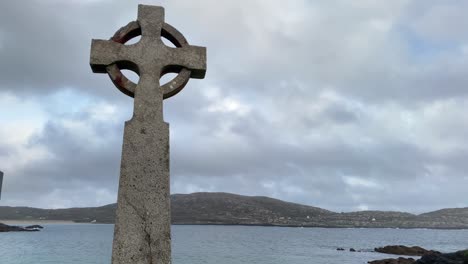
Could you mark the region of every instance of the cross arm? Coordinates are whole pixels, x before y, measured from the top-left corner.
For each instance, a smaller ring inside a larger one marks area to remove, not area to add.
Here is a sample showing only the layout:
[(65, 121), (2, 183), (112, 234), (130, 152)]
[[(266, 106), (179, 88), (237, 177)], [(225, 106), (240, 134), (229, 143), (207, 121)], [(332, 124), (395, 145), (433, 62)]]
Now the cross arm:
[(206, 52), (206, 48), (197, 46), (187, 46), (179, 48), (170, 48), (170, 52), (171, 54), (170, 59), (168, 64), (171, 65), (180, 66), (189, 69), (191, 72), (191, 78), (203, 79), (205, 75), (207, 66), (206, 65), (206, 59), (207, 61)]
[(122, 61), (130, 60), (128, 52), (126, 50), (126, 46), (122, 44), (113, 41), (103, 40), (92, 40), (91, 48), (90, 63), (91, 68), (94, 73), (106, 73), (106, 67), (111, 64)]

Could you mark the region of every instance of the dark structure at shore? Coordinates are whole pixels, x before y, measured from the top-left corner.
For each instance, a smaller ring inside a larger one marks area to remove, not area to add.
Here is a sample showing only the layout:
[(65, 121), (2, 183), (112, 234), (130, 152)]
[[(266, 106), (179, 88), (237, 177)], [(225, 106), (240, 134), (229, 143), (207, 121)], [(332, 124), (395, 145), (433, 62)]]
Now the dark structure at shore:
[(394, 246), (388, 246), (380, 248), (376, 248), (375, 251), (380, 253), (387, 254), (399, 255), (412, 256), (421, 256), (421, 258), (417, 259), (410, 257), (387, 258), (385, 259), (370, 261), (367, 263), (372, 264), (468, 264), (468, 250), (464, 250), (451, 253), (442, 253), (432, 250), (427, 250), (416, 246), (410, 247), (399, 245)]
[(1, 170), (0, 173), (0, 201), (1, 199), (2, 190), (3, 178), (4, 174)]
[(41, 231), (39, 230), (44, 228), (43, 227), (39, 225), (33, 225), (24, 227), (18, 226), (12, 226), (1, 223), (0, 224), (0, 232), (30, 232)]

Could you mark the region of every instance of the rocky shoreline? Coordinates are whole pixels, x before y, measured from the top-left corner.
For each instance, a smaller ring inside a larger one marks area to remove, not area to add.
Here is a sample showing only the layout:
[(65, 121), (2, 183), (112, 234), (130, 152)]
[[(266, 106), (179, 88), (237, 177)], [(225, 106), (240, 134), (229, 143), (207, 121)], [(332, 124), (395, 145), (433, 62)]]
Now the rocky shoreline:
[(23, 227), (19, 226), (12, 226), (1, 223), (0, 224), (0, 232), (35, 232), (39, 231), (44, 228), (43, 227), (39, 225), (32, 225)]
[(440, 252), (432, 250), (428, 250), (420, 247), (418, 246), (414, 246), (410, 247), (401, 245), (394, 245), (390, 246), (380, 247), (374, 249), (374, 251), (380, 253), (397, 255), (412, 256), (422, 256), (428, 254), (441, 254)]
[(399, 258), (392, 258), (370, 261), (367, 263), (371, 264), (468, 264), (468, 250), (464, 250), (451, 253), (441, 253), (437, 252), (437, 253), (432, 252), (425, 254), (419, 259), (398, 257)]
[[(400, 245), (393, 245), (391, 246), (379, 247), (374, 249), (374, 252), (376, 252), (384, 254), (388, 254), (404, 256), (412, 256), (407, 258), (405, 257), (389, 258), (377, 260), (369, 261), (368, 264), (468, 264), (468, 250), (463, 250), (451, 253), (443, 253), (433, 250), (429, 250), (416, 246), (411, 247)], [(348, 251), (353, 252), (360, 252), (360, 250), (355, 250), (352, 248)], [(338, 251), (344, 251), (344, 248), (337, 248)], [(411, 257), (421, 257), (420, 259), (416, 259)]]

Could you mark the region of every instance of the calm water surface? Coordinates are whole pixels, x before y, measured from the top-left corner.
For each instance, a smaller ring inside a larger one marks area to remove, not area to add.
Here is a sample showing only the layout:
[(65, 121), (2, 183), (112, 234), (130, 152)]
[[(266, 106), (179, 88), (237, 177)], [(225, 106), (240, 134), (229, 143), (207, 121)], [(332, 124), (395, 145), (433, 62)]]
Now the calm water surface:
[[(370, 260), (384, 258), (390, 256), (369, 252), (354, 253), (349, 251), (343, 252), (336, 251), (337, 247), (351, 248), (369, 250), (375, 247), (393, 244), (418, 245), (427, 248), (447, 252), (459, 250), (468, 248), (468, 230), (433, 230), (417, 229), (413, 230), (393, 229), (338, 229), (304, 228), (254, 227), (236, 226), (173, 226), (173, 264), (243, 264), (247, 263), (256, 264), (302, 264), (306, 263), (321, 264), (337, 263), (346, 264), (366, 263)], [(109, 264), (110, 260), (113, 229), (113, 225), (67, 224), (45, 225), (44, 231), (31, 233), (0, 233), (0, 264)]]

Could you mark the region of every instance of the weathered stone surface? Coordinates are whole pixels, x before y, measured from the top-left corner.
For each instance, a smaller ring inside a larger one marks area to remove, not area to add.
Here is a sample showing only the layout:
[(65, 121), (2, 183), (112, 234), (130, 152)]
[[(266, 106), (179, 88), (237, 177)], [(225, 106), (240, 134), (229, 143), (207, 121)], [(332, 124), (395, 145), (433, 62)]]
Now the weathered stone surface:
[[(93, 71), (97, 73), (107, 73), (115, 85), (124, 93), (135, 98), (133, 117), (125, 125), (115, 229), (112, 258), (112, 264), (167, 264), (171, 262), (170, 202), (169, 155), (169, 125), (163, 121), (163, 99), (173, 96), (181, 90), (190, 78), (203, 78), (206, 70), (206, 48), (190, 46), (182, 35), (175, 29), (164, 22), (164, 11), (162, 7), (139, 5), (138, 20), (122, 28), (109, 40), (92, 40), (90, 64)], [(138, 84), (131, 82), (121, 72), (122, 68), (132, 70), (139, 74), (140, 79)], [(159, 82), (161, 76), (169, 72), (178, 72), (178, 76), (166, 85), (161, 86)], [(142, 39), (134, 45), (124, 45), (126, 41), (140, 34)], [(164, 36), (178, 48), (167, 47), (160, 38)]]
[(169, 181), (169, 128), (167, 123), (147, 120), (143, 122), (138, 120), (131, 120), (126, 123), (125, 127), (118, 200), (114, 238), (112, 263), (170, 263), (171, 251)]
[(381, 253), (398, 255), (413, 256), (422, 256), (429, 253), (438, 253), (440, 252), (425, 249), (417, 246), (407, 247), (409, 246), (397, 245), (393, 245), (391, 246), (387, 246), (383, 247), (375, 248), (375, 251)]

